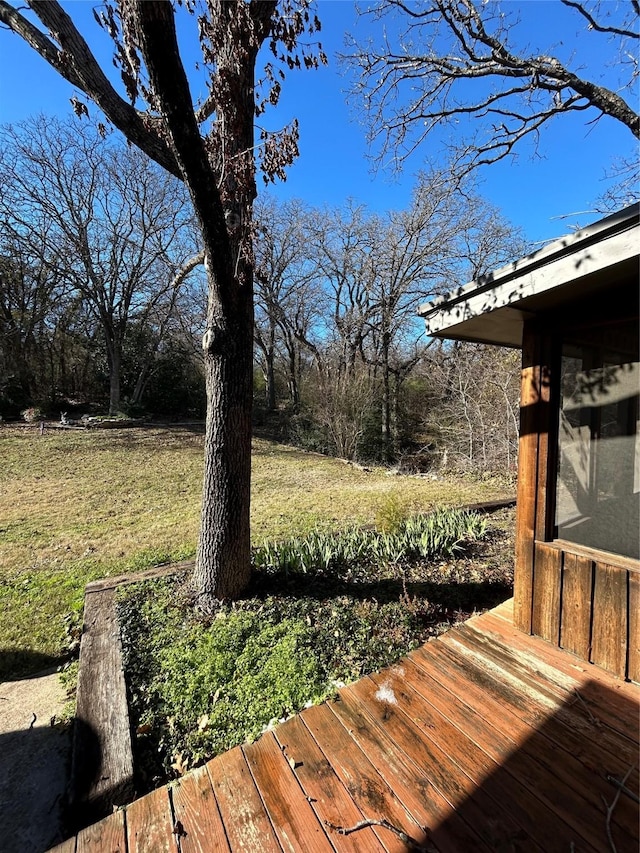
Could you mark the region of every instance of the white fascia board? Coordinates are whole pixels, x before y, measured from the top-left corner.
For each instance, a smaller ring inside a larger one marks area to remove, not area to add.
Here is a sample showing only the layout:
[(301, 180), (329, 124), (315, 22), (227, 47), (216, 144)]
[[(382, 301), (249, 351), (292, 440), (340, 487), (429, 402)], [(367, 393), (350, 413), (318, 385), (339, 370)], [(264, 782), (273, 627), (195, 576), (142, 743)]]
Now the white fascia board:
[[(515, 308), (523, 301), (571, 283), (624, 261), (638, 257), (640, 250), (640, 227), (636, 224), (627, 230), (588, 244), (582, 247), (578, 243), (573, 251), (565, 252), (572, 238), (562, 241), (564, 253), (557, 257), (558, 243), (554, 244), (556, 257), (545, 258), (545, 251), (505, 267), (480, 281), (472, 282), (458, 290), (421, 307), (418, 312), (425, 320), (427, 334), (438, 335), (450, 327), (509, 306)], [(522, 309), (526, 312), (527, 306), (523, 305)]]

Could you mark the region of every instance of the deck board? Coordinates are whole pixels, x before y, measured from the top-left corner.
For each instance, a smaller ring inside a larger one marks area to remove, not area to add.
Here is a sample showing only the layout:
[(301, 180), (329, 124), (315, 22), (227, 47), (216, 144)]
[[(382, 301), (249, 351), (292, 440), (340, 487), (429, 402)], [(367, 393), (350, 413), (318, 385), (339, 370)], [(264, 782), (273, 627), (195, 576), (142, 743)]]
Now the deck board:
[[(385, 818), (412, 838), (422, 841), (423, 831), (419, 820), (411, 816), (394, 791), (380, 774), (366, 753), (353, 739), (348, 731), (332, 712), (329, 705), (307, 709), (301, 716), (305, 725), (324, 754), (330, 758), (333, 768), (354, 801), (367, 819)], [(405, 845), (387, 832), (384, 836), (384, 844), (389, 853), (406, 850)]]
[[(609, 729), (591, 721), (580, 704), (572, 699), (565, 704), (559, 703), (554, 706), (554, 714), (549, 717), (549, 709), (536, 704), (530, 696), (519, 692), (517, 686), (500, 680), (499, 675), (487, 671), (480, 660), (470, 658), (466, 655), (458, 655), (450, 648), (440, 644), (431, 650), (426, 662), (428, 666), (436, 663), (442, 667), (451, 667), (456, 676), (451, 691), (460, 690), (460, 684), (464, 684), (464, 691), (460, 694), (474, 697), (473, 707), (490, 722), (498, 720), (503, 727), (510, 718), (526, 723), (533, 730), (544, 730), (545, 737), (552, 741), (552, 749), (566, 748), (588, 766), (596, 764), (605, 767), (612, 772), (622, 771), (622, 776), (630, 766), (637, 764), (637, 748), (626, 738)], [(421, 649), (411, 655), (421, 666), (425, 660)], [(633, 708), (637, 707), (637, 703), (630, 703), (630, 716), (634, 718)], [(590, 688), (589, 682), (581, 691), (587, 695)], [(600, 710), (599, 706), (593, 702), (593, 709)]]
[(486, 613), (482, 621), (482, 632), (487, 642), (497, 644), (516, 653), (535, 672), (543, 674), (559, 683), (562, 676), (567, 676), (576, 682), (573, 687), (579, 689), (581, 684), (588, 682), (590, 693), (606, 715), (606, 722), (615, 729), (629, 737), (632, 741), (637, 742), (638, 731), (634, 721), (629, 719), (628, 710), (628, 702), (637, 701), (638, 691), (637, 685), (617, 679), (612, 679), (609, 673), (536, 637), (528, 637), (510, 626), (505, 630), (492, 613)]
[(51, 853), (76, 853), (76, 837), (71, 837), (52, 848), (51, 849)]
[[(406, 673), (403, 666), (395, 674), (395, 680), (386, 673), (379, 679), (364, 679), (356, 685), (355, 695), (361, 707), (375, 723), (378, 730), (386, 732), (395, 745), (404, 752), (407, 777), (421, 778), (427, 797), (433, 798), (436, 793), (447, 803), (448, 808), (429, 824), (432, 838), (438, 846), (456, 849), (495, 850), (496, 838), (495, 817), (499, 809), (496, 803), (481, 790), (471, 803), (471, 795), (476, 791), (476, 781), (484, 778), (494, 767), (483, 752), (474, 749), (460, 733), (452, 728), (445, 719), (436, 721), (432, 714), (425, 714), (425, 704), (406, 683)], [(520, 834), (521, 828), (506, 814), (500, 832), (503, 842)], [(376, 698), (380, 690), (393, 697), (393, 702), (382, 703)], [(463, 821), (458, 810), (465, 803), (471, 804)], [(442, 825), (455, 833), (454, 839), (448, 839)]]
[(249, 853), (259, 850), (269, 853), (279, 853), (282, 849), (277, 840), (260, 796), (256, 788), (241, 748), (237, 747), (206, 764), (230, 846), (233, 851), (245, 851)]
[[(526, 838), (531, 839), (546, 851), (563, 850), (563, 839), (573, 832), (576, 840), (581, 838), (580, 849), (594, 849), (592, 842), (601, 826), (602, 801), (592, 787), (582, 788), (581, 783), (585, 770), (568, 752), (558, 747), (552, 750), (535, 729), (523, 729), (517, 735), (511, 727), (511, 738), (502, 733), (499, 718), (495, 717), (493, 727), (471, 712), (459, 715), (455, 722), (460, 730), (468, 734), (470, 743), (464, 744), (457, 760), (468, 768), (479, 762), (473, 753), (484, 752), (492, 761), (495, 772), (484, 780), (476, 779), (479, 788), (489, 794), (498, 805), (509, 799), (511, 816), (519, 822)], [(443, 728), (435, 714), (428, 715), (424, 712), (432, 704), (429, 698), (422, 703), (422, 715), (432, 731), (442, 732)], [(453, 703), (447, 702), (446, 717), (455, 716), (450, 707)], [(600, 786), (603, 793), (608, 791), (604, 784)], [(476, 746), (474, 740), (480, 741), (481, 747)], [(451, 735), (446, 736), (453, 743)]]
[[(502, 766), (507, 763), (514, 750), (514, 742), (503, 736), (498, 727), (491, 727), (478, 716), (469, 711), (466, 721), (458, 720), (459, 726), (437, 707), (437, 700), (428, 699), (412, 686), (416, 693), (415, 703), (420, 709), (420, 718), (430, 739), (448, 746), (448, 751), (459, 767), (472, 775), (474, 786), (469, 802), (462, 804), (464, 814), (469, 815), (471, 808), (470, 803), (481, 806), (482, 812), (489, 818), (487, 830), (490, 834), (486, 840), (495, 848), (496, 844), (507, 849), (526, 841), (530, 849), (553, 850), (559, 833), (566, 829), (560, 816), (554, 814), (549, 798), (553, 791), (547, 791), (541, 798), (538, 786), (549, 781), (544, 776), (544, 769), (528, 756), (521, 761), (524, 766), (516, 772), (509, 765), (507, 772), (499, 772)], [(504, 813), (503, 804), (508, 799), (510, 803), (509, 814)]]
[[(343, 784), (335, 773), (329, 761), (322, 752), (300, 718), (295, 716), (277, 728), (274, 733), (285, 756), (289, 762), (293, 762), (295, 774), (312, 808), (323, 825), (353, 826), (362, 821), (365, 817), (352, 800)], [(339, 843), (341, 853), (356, 853), (364, 849), (375, 853), (386, 849), (372, 828), (368, 827), (360, 831), (358, 835), (340, 836)]]
[[(537, 637), (525, 635), (518, 631), (511, 625), (507, 625), (491, 611), (482, 616), (471, 619), (463, 626), (465, 630), (473, 630), (485, 639), (488, 645), (494, 644), (514, 654), (536, 672), (557, 683), (562, 684), (565, 676), (581, 681), (589, 681), (596, 685), (600, 685), (608, 692), (606, 706), (613, 709), (619, 705), (626, 708), (624, 698), (618, 703), (616, 696), (621, 696), (632, 699), (637, 696), (637, 686), (620, 678), (612, 679), (609, 672)], [(624, 714), (623, 721), (626, 726), (629, 722)]]
[(170, 789), (171, 798), (176, 828), (179, 832), (180, 844), (180, 853), (207, 853), (210, 849), (224, 853), (230, 849), (209, 776), (206, 767), (202, 766), (187, 774)]
[[(578, 789), (586, 807), (602, 812), (602, 796), (610, 797), (611, 789), (602, 772), (602, 768), (617, 769), (622, 777), (627, 768), (622, 762), (614, 768), (608, 767), (608, 754), (595, 750), (592, 760), (585, 763), (573, 753), (574, 742), (566, 739), (566, 731), (554, 742), (552, 738), (548, 745), (541, 739), (546, 738), (546, 732), (538, 731), (521, 719), (506, 706), (492, 706), (488, 703), (483, 710), (494, 722), (487, 721), (475, 708), (472, 696), (458, 697), (455, 692), (458, 684), (454, 672), (448, 676), (442, 664), (436, 669), (419, 668), (419, 675), (413, 678), (410, 672), (418, 667), (412, 655), (403, 664), (412, 685), (433, 706), (454, 725), (466, 734), (478, 746), (484, 748), (497, 764), (505, 766), (510, 776), (509, 785), (514, 785), (509, 796), (516, 810), (531, 796), (537, 796), (535, 782), (544, 786), (546, 774), (555, 773), (563, 784)], [(613, 818), (615, 824), (632, 826), (634, 821), (633, 804), (628, 800), (621, 802)], [(514, 773), (508, 761), (519, 743), (519, 772)], [(588, 786), (580, 786), (579, 779), (589, 778)], [(519, 812), (511, 811), (515, 819)]]
[[(546, 851), (556, 850), (557, 839), (566, 833), (565, 818), (554, 811), (554, 795), (566, 795), (567, 791), (561, 791), (555, 778), (545, 776), (544, 769), (534, 760), (518, 751), (519, 766), (515, 772), (512, 764), (507, 764), (508, 772), (499, 772), (502, 765), (511, 757), (508, 749), (501, 757), (492, 742), (499, 739), (499, 733), (487, 731), (487, 740), (482, 739), (482, 746), (478, 746), (470, 736), (454, 725), (427, 700), (416, 692), (411, 702), (427, 737), (449, 755), (457, 766), (459, 777), (463, 772), (470, 775), (473, 783), (468, 799), (458, 806), (474, 826), (483, 825), (471, 809), (480, 807), (481, 813), (486, 816), (485, 824), (488, 835), (484, 840), (494, 848), (498, 841), (508, 849), (511, 844), (526, 840)], [(503, 804), (507, 798), (510, 802), (510, 814), (503, 814)], [(406, 690), (400, 683), (393, 686), (400, 696)], [(495, 826), (500, 826), (500, 839), (496, 835)], [(585, 827), (585, 843), (588, 838), (588, 827)], [(447, 772), (456, 772), (454, 768)]]
[[(592, 737), (597, 734), (598, 740), (613, 756), (623, 756), (628, 766), (636, 763), (638, 722), (628, 712), (629, 697), (611, 690), (603, 690), (602, 685), (585, 677), (580, 679), (572, 678), (562, 684), (556, 679), (543, 678), (540, 671), (534, 673), (526, 667), (518, 670), (504, 659), (504, 654), (512, 654), (495, 643), (478, 645), (478, 632), (460, 632), (455, 639), (448, 641), (453, 649), (466, 655), (477, 656), (476, 665), (486, 671), (492, 666), (500, 666), (503, 679), (508, 680), (518, 695), (527, 696), (532, 705), (540, 714), (551, 707), (554, 711), (554, 721), (581, 732), (585, 737)], [(560, 747), (564, 745), (564, 733), (557, 742)]]
[[(507, 602), (415, 650), (394, 666), (341, 689), (336, 700), (306, 710), (250, 745), (238, 747), (80, 832), (61, 852), (92, 853), (213, 853), (217, 851), (376, 853), (404, 853), (417, 849), (437, 853), (498, 850), (535, 853), (606, 852), (612, 849), (607, 834), (607, 808), (618, 792), (612, 779), (620, 779), (636, 764), (625, 786), (636, 793), (640, 783), (638, 771), (639, 686), (624, 682), (564, 651), (514, 628), (512, 602)], [(637, 802), (622, 792), (610, 819), (608, 828), (619, 853), (636, 853), (639, 847)], [(366, 820), (387, 821), (388, 825), (357, 826)], [(335, 826), (355, 830), (346, 835), (336, 832)], [(415, 842), (412, 848), (401, 837), (402, 831)]]
[[(343, 691), (340, 701), (331, 705), (331, 709), (342, 722), (363, 751), (371, 757), (379, 774), (393, 789), (396, 795), (422, 826), (429, 830), (429, 837), (433, 838), (433, 827), (440, 826), (447, 818), (450, 822), (447, 832), (440, 832), (437, 842), (438, 848), (443, 851), (452, 851), (464, 849), (484, 849), (480, 836), (464, 821), (455, 819), (455, 810), (451, 803), (451, 789), (449, 798), (434, 784), (432, 777), (425, 772), (425, 768), (410, 757), (386, 726), (380, 726), (372, 716), (366, 712), (356, 692)], [(447, 787), (451, 788), (455, 783), (454, 779)]]
[(126, 810), (126, 827), (127, 849), (130, 853), (179, 853), (178, 842), (179, 833), (175, 833), (168, 788), (162, 787), (135, 801)]
[(292, 757), (293, 768), (272, 733), (267, 733), (256, 742), (244, 748), (245, 757), (278, 839), (284, 851), (306, 850), (310, 853), (328, 853), (333, 850), (322, 825), (317, 818), (295, 776), (294, 771), (297, 760)]
[[(590, 721), (588, 707), (589, 703), (598, 708), (598, 721), (619, 735), (627, 737), (630, 743), (637, 742), (637, 732), (636, 721), (630, 718), (627, 710), (629, 696), (607, 687), (603, 693), (599, 683), (587, 677), (566, 676), (558, 671), (555, 679), (545, 678), (542, 663), (536, 670), (532, 668), (531, 661), (485, 636), (480, 637), (479, 633), (469, 626), (461, 626), (460, 630), (443, 638), (443, 644), (459, 653), (475, 660), (482, 669), (495, 675), (502, 682), (513, 685), (523, 700), (527, 699), (541, 708), (556, 710), (561, 714), (578, 702), (584, 709), (585, 717)], [(584, 695), (584, 685), (588, 685), (588, 702)], [(580, 696), (580, 702), (576, 696), (576, 689)]]
[(109, 851), (109, 853), (126, 853), (126, 837), (123, 811), (117, 811), (97, 823), (82, 830), (77, 836), (76, 853), (101, 853), (101, 851)]

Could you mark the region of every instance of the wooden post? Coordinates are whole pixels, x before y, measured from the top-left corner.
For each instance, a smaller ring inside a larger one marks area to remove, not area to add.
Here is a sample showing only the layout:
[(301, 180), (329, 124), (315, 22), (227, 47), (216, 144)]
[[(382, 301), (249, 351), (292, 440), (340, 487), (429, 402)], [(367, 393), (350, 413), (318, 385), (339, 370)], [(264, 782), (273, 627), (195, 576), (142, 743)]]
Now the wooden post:
[(518, 475), (515, 576), (514, 581), (514, 624), (521, 630), (531, 633), (535, 575), (535, 541), (546, 539), (550, 521), (549, 510), (553, 488), (552, 443), (549, 438), (549, 430), (553, 421), (551, 412), (552, 388), (552, 337), (537, 321), (525, 323), (523, 338)]

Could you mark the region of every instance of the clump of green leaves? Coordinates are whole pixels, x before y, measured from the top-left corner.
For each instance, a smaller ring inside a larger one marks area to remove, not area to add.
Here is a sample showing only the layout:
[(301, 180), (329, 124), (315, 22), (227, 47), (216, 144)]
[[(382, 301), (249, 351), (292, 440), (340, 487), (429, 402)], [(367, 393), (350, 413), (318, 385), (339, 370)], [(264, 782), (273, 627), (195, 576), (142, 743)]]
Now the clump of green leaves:
[(393, 518), (386, 514), (384, 529), (370, 530), (355, 526), (348, 527), (336, 534), (327, 532), (316, 531), (305, 537), (292, 538), (279, 543), (269, 542), (254, 550), (254, 565), (264, 572), (290, 573), (328, 572), (340, 568), (348, 568), (355, 564), (369, 564), (374, 561), (389, 563), (397, 563), (404, 560), (448, 558), (460, 551), (462, 543), (477, 540), (486, 533), (486, 522), (481, 516), (467, 509), (438, 509), (427, 515), (412, 515), (403, 519), (394, 513)]
[[(169, 746), (172, 759), (182, 753), (184, 762), (195, 762), (257, 736), (271, 719), (289, 716), (322, 692), (321, 674), (311, 645), (312, 637), (306, 625), (295, 618), (273, 624), (258, 612), (224, 610), (204, 632), (199, 625), (192, 625), (173, 642), (159, 650), (155, 677), (151, 679), (147, 689), (167, 711), (159, 744), (162, 748)], [(153, 718), (143, 714), (142, 723)]]
[(427, 515), (415, 515), (408, 518), (398, 531), (397, 537), (406, 549), (407, 555), (412, 558), (431, 559), (438, 557), (448, 558), (460, 551), (464, 542), (470, 542), (482, 538), (486, 532), (486, 520), (477, 513), (462, 509), (447, 509), (441, 508)]
[(406, 502), (396, 493), (392, 493), (387, 495), (378, 508), (376, 515), (376, 529), (383, 533), (396, 533), (404, 523), (409, 515)]

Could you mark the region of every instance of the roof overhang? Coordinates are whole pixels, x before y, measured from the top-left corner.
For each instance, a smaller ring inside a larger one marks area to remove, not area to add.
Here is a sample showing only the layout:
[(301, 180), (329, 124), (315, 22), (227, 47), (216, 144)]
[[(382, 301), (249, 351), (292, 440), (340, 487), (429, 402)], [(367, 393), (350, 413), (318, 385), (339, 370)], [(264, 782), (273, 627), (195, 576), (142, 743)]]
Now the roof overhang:
[(528, 319), (591, 295), (596, 299), (606, 288), (638, 276), (638, 265), (640, 254), (640, 205), (635, 204), (586, 228), (550, 243), (542, 249), (459, 288), (420, 307), (418, 312), (425, 320), (427, 334), (431, 336), (514, 347), (521, 347), (523, 323)]

